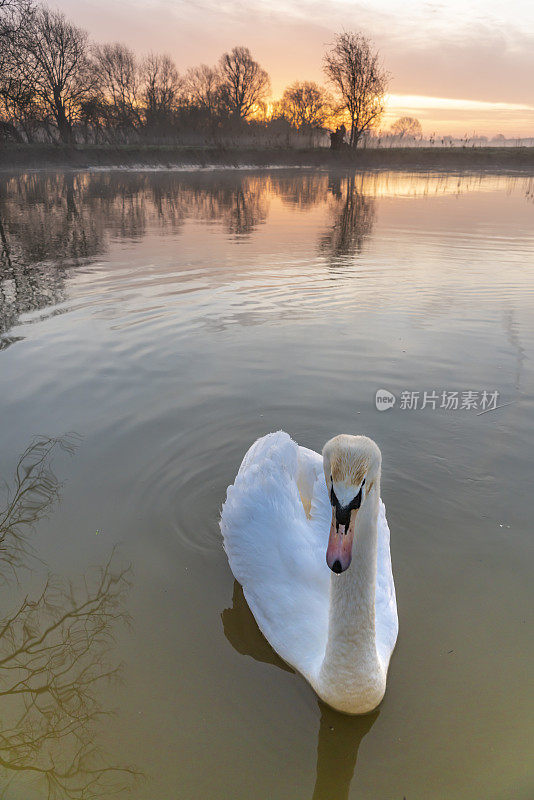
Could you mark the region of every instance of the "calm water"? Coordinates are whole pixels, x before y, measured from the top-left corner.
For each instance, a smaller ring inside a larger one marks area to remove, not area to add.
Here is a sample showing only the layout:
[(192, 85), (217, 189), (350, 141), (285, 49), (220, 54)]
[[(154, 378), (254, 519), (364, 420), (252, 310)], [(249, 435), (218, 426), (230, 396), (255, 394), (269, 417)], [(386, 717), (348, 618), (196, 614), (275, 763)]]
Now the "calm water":
[[(275, 170), (206, 173), (126, 172), (4, 174), (0, 179), (0, 216), (4, 240), (0, 289), (0, 417), (3, 421), (0, 473), (11, 491), (0, 521), (2, 560), (0, 655), (2, 797), (8, 800), (50, 797), (108, 797), (123, 787), (132, 798), (382, 800), (531, 798), (534, 787), (532, 760), (532, 502), (534, 306), (534, 183), (522, 176), (354, 175)], [(314, 450), (338, 432), (365, 433), (376, 439), (383, 451), (383, 493), (390, 525), (401, 630), (384, 702), (376, 713), (364, 718), (347, 718), (323, 707), (303, 680), (284, 667), (259, 633), (228, 567), (218, 533), (218, 510), (246, 449), (257, 436), (281, 428)], [(478, 409), (440, 408), (443, 392), (477, 392)], [(380, 387), (397, 395), (395, 408), (378, 413), (373, 398)], [(483, 390), (499, 393), (497, 409), (480, 415)], [(420, 392), (418, 409), (403, 409), (402, 392)], [(436, 393), (439, 399), (420, 408), (424, 391)], [(68, 434), (70, 438), (54, 443), (40, 439)]]

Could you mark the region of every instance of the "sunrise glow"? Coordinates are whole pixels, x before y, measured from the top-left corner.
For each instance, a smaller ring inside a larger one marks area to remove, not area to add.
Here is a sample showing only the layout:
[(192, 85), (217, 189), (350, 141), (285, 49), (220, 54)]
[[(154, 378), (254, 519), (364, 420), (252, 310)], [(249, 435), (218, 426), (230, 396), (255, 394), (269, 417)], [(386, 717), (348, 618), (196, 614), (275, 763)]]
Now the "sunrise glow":
[(462, 136), (467, 132), (488, 136), (527, 137), (534, 136), (534, 111), (531, 76), (534, 69), (534, 6), (528, 2), (503, 3), (498, 0), (475, 0), (468, 4), (453, 0), (444, 4), (411, 0), (401, 4), (390, 0), (352, 2), (335, 0), (323, 5), (309, 0), (289, 0), (285, 3), (250, 0), (244, 5), (236, 0), (193, 2), (181, 0), (150, 0), (150, 22), (147, 26), (147, 3), (140, 0), (92, 0), (86, 4), (76, 0), (58, 0), (59, 7), (89, 31), (91, 37), (100, 42), (121, 40), (140, 54), (151, 50), (170, 53), (181, 73), (198, 63), (214, 64), (221, 54), (235, 45), (246, 45), (271, 76), (272, 100), (279, 98), (287, 85), (298, 79), (325, 83), (321, 62), (326, 48), (339, 30), (361, 30), (376, 43), (384, 64), (392, 76), (385, 126), (404, 114), (419, 117), (424, 131)]

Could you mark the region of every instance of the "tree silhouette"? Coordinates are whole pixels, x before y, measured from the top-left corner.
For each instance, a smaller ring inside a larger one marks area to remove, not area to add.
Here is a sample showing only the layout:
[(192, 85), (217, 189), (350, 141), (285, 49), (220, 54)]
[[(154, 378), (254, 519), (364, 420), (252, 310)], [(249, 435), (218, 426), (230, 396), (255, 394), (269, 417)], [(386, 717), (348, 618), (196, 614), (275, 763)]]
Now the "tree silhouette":
[(93, 68), (96, 82), (108, 117), (113, 127), (119, 132), (127, 132), (136, 128), (139, 124), (140, 85), (139, 66), (135, 55), (132, 50), (120, 43), (97, 46), (93, 49)]
[(87, 50), (87, 33), (69, 22), (62, 13), (40, 6), (23, 24), (14, 53), (14, 58), (17, 71), (25, 81), (31, 83), (42, 107), (51, 114), (63, 142), (70, 142), (72, 138), (72, 125), (78, 119), (81, 102), (89, 97), (93, 86), (93, 77), (90, 69)]
[(378, 124), (385, 108), (385, 98), (389, 77), (380, 64), (378, 53), (373, 51), (370, 40), (359, 33), (345, 32), (337, 35), (332, 46), (324, 58), (324, 69), (326, 76), (338, 95), (340, 110), (346, 111), (350, 124), (350, 147), (356, 147), (362, 135)]
[(404, 116), (396, 120), (391, 127), (391, 133), (400, 139), (409, 138), (415, 139), (422, 137), (422, 127), (420, 121), (414, 117)]
[(250, 116), (254, 109), (266, 96), (270, 88), (270, 81), (267, 73), (252, 57), (248, 47), (234, 47), (232, 51), (223, 55), (220, 62), (221, 82), (221, 89), (223, 101), (231, 117), (238, 120), (245, 120)]
[(332, 99), (324, 89), (314, 82), (301, 82), (297, 81), (285, 89), (280, 104), (280, 113), (293, 125), (298, 129), (306, 131), (323, 127), (333, 114), (333, 106)]
[(160, 128), (171, 123), (173, 113), (176, 109), (183, 85), (173, 60), (167, 55), (161, 55), (150, 53), (141, 65), (142, 95), (145, 121), (148, 126)]

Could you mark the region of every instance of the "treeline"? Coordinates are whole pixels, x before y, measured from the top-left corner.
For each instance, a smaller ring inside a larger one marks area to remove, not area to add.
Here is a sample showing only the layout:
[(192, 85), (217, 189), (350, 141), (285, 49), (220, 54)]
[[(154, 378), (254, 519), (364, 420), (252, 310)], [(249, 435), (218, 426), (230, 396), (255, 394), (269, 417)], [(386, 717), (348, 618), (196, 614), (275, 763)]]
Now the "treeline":
[(108, 143), (171, 142), (189, 144), (214, 144), (229, 136), (266, 140), (270, 143), (289, 144), (295, 135), (308, 144), (327, 143), (328, 128), (347, 123), (347, 145), (356, 146), (361, 137), (380, 121), (388, 78), (366, 38), (358, 34), (341, 33), (325, 56), (324, 69), (331, 91), (313, 82), (297, 82), (288, 87), (279, 101), (269, 103), (270, 77), (246, 47), (237, 46), (222, 55), (215, 65), (199, 65), (180, 75), (171, 57), (151, 52), (140, 58), (123, 43), (99, 44), (91, 42), (86, 32), (68, 20), (64, 14), (29, 0), (0, 0), (0, 138), (19, 142)]

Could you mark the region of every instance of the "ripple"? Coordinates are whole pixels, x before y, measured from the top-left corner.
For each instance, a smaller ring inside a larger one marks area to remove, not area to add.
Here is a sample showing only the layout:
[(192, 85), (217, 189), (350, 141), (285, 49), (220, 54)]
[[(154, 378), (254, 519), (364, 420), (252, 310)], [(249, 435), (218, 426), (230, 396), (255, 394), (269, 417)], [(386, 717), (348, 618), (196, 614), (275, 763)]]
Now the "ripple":
[(141, 508), (150, 508), (161, 524), (187, 548), (203, 554), (219, 551), (222, 546), (218, 524), (220, 508), (225, 496), (227, 486), (225, 480), (227, 464), (236, 464), (236, 472), (244, 452), (242, 442), (247, 436), (237, 421), (229, 417), (215, 422), (200, 421), (178, 432), (167, 441), (156, 457), (145, 465), (139, 488), (139, 502)]

